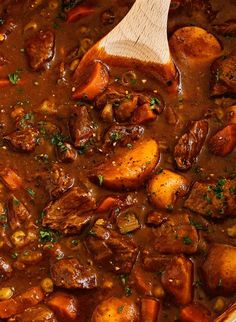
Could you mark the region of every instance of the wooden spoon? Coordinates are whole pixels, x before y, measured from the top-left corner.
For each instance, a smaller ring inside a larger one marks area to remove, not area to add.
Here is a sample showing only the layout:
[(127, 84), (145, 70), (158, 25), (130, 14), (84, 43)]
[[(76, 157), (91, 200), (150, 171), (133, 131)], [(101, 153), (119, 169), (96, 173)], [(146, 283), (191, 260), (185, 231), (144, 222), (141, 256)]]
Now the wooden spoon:
[(80, 63), (76, 72), (77, 76), (88, 62), (99, 60), (106, 62), (110, 65), (116, 65), (127, 66), (134, 65), (138, 69), (142, 68), (156, 76), (160, 80), (165, 83), (169, 83), (175, 79), (176, 74), (176, 70), (171, 59), (167, 35), (167, 24), (169, 8), (171, 0), (137, 0), (126, 16), (116, 27), (94, 46), (89, 50)]

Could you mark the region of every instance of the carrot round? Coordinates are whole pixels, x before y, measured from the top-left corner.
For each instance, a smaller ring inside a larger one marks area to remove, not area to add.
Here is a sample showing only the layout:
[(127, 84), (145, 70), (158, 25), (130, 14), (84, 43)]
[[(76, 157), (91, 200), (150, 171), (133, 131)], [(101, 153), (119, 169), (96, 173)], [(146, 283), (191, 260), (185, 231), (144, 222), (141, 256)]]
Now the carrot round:
[(77, 21), (78, 19), (89, 15), (95, 12), (95, 8), (90, 6), (83, 6), (79, 5), (74, 8), (68, 11), (67, 16), (67, 22), (69, 22), (69, 23)]
[(80, 79), (80, 83), (76, 89), (73, 95), (73, 98), (78, 99), (85, 98), (89, 100), (93, 100), (96, 96), (104, 91), (108, 85), (109, 79), (109, 74), (107, 69), (105, 65), (100, 62), (95, 62), (92, 66), (86, 67), (83, 74), (81, 75), (76, 75), (81, 78)]
[(150, 298), (143, 298), (141, 302), (141, 322), (156, 322), (157, 320), (160, 308), (160, 302), (154, 299)]
[(113, 207), (121, 202), (120, 199), (117, 198), (112, 196), (109, 196), (102, 200), (102, 201), (99, 205), (96, 212), (98, 213), (102, 213), (107, 211), (111, 209)]

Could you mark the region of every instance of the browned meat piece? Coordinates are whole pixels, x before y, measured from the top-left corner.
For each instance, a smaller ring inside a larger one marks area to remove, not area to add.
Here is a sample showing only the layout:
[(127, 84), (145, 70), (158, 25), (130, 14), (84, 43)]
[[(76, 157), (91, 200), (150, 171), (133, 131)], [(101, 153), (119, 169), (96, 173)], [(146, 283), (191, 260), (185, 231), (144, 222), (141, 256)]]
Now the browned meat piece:
[(214, 18), (215, 16), (215, 12), (213, 12), (211, 4), (209, 0), (172, 0), (171, 3), (170, 9), (170, 13), (174, 13), (178, 10), (185, 10), (188, 15), (193, 16), (199, 19), (201, 15), (202, 16), (206, 16), (206, 18), (210, 20)]
[(39, 136), (39, 132), (37, 129), (28, 127), (24, 129), (15, 131), (4, 137), (4, 138), (10, 145), (14, 150), (22, 152), (33, 152), (37, 144), (37, 140)]
[(236, 184), (236, 180), (231, 180), (221, 179), (217, 181), (219, 182), (210, 183), (196, 182), (193, 187), (189, 196), (185, 203), (185, 207), (189, 208), (189, 209), (202, 215), (209, 216), (213, 218), (223, 218), (226, 216), (236, 216), (236, 194), (235, 190)]
[(96, 272), (92, 267), (88, 266), (86, 267), (79, 262), (78, 259), (73, 258), (71, 259), (65, 259), (59, 260), (52, 264), (50, 269), (51, 273), (51, 277), (55, 285), (61, 287), (68, 289), (92, 289), (97, 287), (97, 276)]
[(185, 253), (186, 254), (192, 254), (197, 251), (198, 243), (198, 235), (195, 227), (190, 224), (189, 216), (186, 214), (174, 214), (168, 217), (168, 221), (164, 222), (161, 226), (154, 229), (154, 234), (155, 238), (153, 242), (154, 249), (160, 253), (173, 254)]
[(173, 257), (171, 256), (173, 255), (154, 254), (153, 255), (153, 251), (144, 250), (142, 254), (142, 256), (143, 266), (146, 271), (162, 273), (165, 269)]
[(8, 202), (8, 220), (10, 227), (13, 231), (20, 227), (21, 227), (22, 224), (31, 217), (30, 214), (24, 204), (19, 201), (16, 197), (12, 195), (9, 199)]
[(25, 46), (26, 53), (29, 58), (29, 63), (32, 69), (36, 71), (40, 70), (44, 67), (45, 63), (50, 61), (53, 58), (54, 54), (55, 41), (55, 37), (53, 32), (49, 30), (44, 31), (40, 30), (37, 34), (28, 39)]
[(234, 19), (230, 20), (229, 20), (221, 24), (214, 25), (213, 27), (217, 34), (219, 34), (227, 37), (235, 37), (236, 35), (236, 20), (232, 20)]
[(43, 305), (39, 305), (34, 307), (26, 309), (24, 312), (14, 317), (9, 319), (8, 322), (57, 322), (57, 320), (53, 312), (47, 307)]
[(70, 119), (70, 125), (69, 123), (70, 129), (70, 133), (73, 141), (76, 148), (81, 148), (85, 146), (92, 137), (94, 132), (93, 123), (91, 119), (87, 109), (86, 106), (80, 106), (73, 110), (74, 111)]
[(71, 294), (64, 293), (60, 292), (56, 292), (51, 295), (47, 301), (47, 305), (57, 314), (57, 316), (63, 319), (75, 320), (78, 314), (78, 302), (76, 297)]
[(90, 236), (88, 236), (86, 245), (93, 255), (95, 260), (104, 267), (110, 269), (118, 274), (126, 273), (130, 273), (135, 262), (138, 253), (137, 248), (131, 238), (124, 236), (122, 236), (116, 232), (106, 228), (99, 226), (95, 225), (90, 232)]
[(104, 148), (111, 146), (115, 146), (119, 145), (122, 146), (126, 146), (129, 144), (131, 144), (142, 137), (144, 133), (144, 129), (142, 126), (134, 125), (129, 125), (125, 126), (121, 125), (112, 125), (108, 130), (105, 135), (104, 140)]
[(156, 226), (160, 226), (160, 225), (168, 220), (168, 216), (166, 214), (157, 212), (152, 212), (148, 214), (146, 219), (146, 223), (147, 225)]
[(216, 133), (209, 141), (209, 150), (214, 154), (219, 156), (223, 156), (223, 157), (229, 154), (235, 149), (236, 145), (236, 124), (230, 124), (225, 127)]
[(193, 279), (193, 263), (188, 259), (181, 255), (181, 256), (175, 256), (167, 266), (161, 278), (162, 283), (164, 288), (169, 294), (175, 298), (175, 300), (178, 304), (185, 305), (189, 304), (192, 300), (193, 294), (193, 285), (192, 287)]
[(45, 215), (42, 222), (43, 226), (47, 226), (52, 229), (60, 231), (65, 234), (76, 234), (80, 233), (83, 227), (89, 222), (93, 215), (91, 211), (95, 208), (95, 201), (88, 192), (86, 192), (79, 187), (75, 187), (66, 193), (59, 199), (54, 202), (50, 202), (48, 206), (44, 210)]
[(215, 96), (229, 94), (236, 94), (236, 55), (229, 55), (231, 56), (221, 57), (219, 58), (212, 64), (211, 69), (211, 96)]
[(62, 162), (69, 163), (75, 161), (77, 157), (77, 151), (68, 143), (64, 143), (63, 148), (63, 149), (57, 147), (57, 153), (58, 157)]
[(1, 278), (5, 278), (5, 279), (10, 277), (12, 273), (13, 269), (12, 269), (11, 265), (4, 257), (0, 256), (0, 270)]
[(74, 183), (74, 178), (71, 178), (70, 175), (66, 174), (63, 169), (58, 164), (54, 164), (51, 169), (41, 173), (41, 174), (37, 177), (41, 179), (45, 188), (49, 193), (51, 198), (57, 198), (61, 196), (61, 195), (72, 187)]
[(198, 121), (194, 121), (190, 123), (187, 131), (179, 140), (174, 150), (174, 156), (178, 169), (182, 170), (186, 170), (190, 169), (193, 163), (199, 154), (201, 150), (207, 135), (208, 131), (208, 122), (205, 120)]

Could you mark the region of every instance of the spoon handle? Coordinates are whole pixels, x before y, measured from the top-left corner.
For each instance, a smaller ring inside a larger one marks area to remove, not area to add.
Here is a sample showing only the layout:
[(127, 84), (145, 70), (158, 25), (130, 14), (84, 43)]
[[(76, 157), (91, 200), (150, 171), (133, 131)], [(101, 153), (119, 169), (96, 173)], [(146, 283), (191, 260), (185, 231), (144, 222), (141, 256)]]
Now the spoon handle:
[(105, 37), (101, 41), (99, 47), (104, 49), (107, 54), (115, 56), (129, 57), (148, 62), (163, 64), (170, 62), (170, 55), (167, 34), (167, 25), (168, 13), (171, 0), (137, 0), (124, 19)]

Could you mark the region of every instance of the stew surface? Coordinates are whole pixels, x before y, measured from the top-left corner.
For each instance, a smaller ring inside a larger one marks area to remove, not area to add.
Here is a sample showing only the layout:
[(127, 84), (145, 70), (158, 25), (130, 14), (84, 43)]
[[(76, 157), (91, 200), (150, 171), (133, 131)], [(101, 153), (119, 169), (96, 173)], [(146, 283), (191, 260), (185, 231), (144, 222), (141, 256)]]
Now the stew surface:
[(135, 67), (108, 66), (103, 62), (94, 62), (87, 71), (86, 77), (78, 73), (77, 67), (83, 55), (121, 20), (132, 6), (134, 0), (1, 0), (0, 5), (0, 272), (0, 319), (11, 322), (74, 321), (171, 322), (176, 321), (191, 322), (226, 321), (227, 316), (236, 322), (236, 296), (236, 52), (236, 4), (235, 0), (172, 0), (168, 25), (171, 52), (177, 67), (178, 90), (173, 90), (173, 83), (161, 84), (152, 76)]

